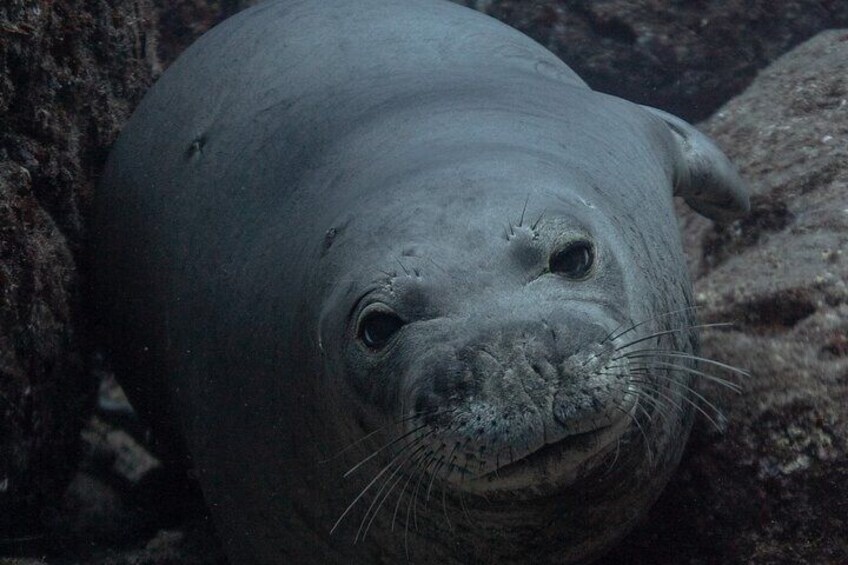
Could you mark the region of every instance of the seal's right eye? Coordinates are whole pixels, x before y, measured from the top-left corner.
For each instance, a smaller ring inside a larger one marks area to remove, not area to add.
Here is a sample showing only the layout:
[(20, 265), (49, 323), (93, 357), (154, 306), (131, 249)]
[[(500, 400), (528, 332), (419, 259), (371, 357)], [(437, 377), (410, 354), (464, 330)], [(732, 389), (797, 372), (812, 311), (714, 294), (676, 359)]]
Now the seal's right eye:
[(554, 254), (550, 259), (549, 270), (573, 280), (583, 280), (587, 278), (591, 275), (594, 262), (594, 249), (592, 245), (589, 241), (581, 240), (569, 244), (563, 249)]
[(395, 334), (399, 331), (404, 324), (403, 320), (395, 314), (381, 310), (376, 310), (365, 314), (359, 325), (359, 338), (369, 349), (378, 350), (384, 348)]

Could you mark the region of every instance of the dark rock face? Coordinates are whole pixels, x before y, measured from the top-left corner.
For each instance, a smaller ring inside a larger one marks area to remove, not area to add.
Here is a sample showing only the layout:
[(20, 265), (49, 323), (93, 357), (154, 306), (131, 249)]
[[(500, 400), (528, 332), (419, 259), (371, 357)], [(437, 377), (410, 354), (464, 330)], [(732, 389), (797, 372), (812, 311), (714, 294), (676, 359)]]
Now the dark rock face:
[(147, 41), (152, 23), (143, 12), (151, 7), (145, 2), (127, 2), (113, 9), (103, 3), (68, 2), (40, 3), (13, 0), (0, 7), (0, 113), (3, 125), (0, 140), (0, 418), (0, 530), (13, 535), (37, 514), (39, 506), (61, 492), (74, 466), (80, 431), (94, 392), (94, 382), (84, 374), (81, 341), (79, 258), (83, 236), (82, 211), (105, 153), (132, 106), (150, 81), (153, 44)]
[(453, 0), (481, 10), (523, 31), (556, 53), (595, 89), (642, 103), (656, 106), (692, 121), (702, 120), (732, 96), (742, 91), (758, 70), (795, 45), (824, 29), (848, 25), (848, 3), (835, 0), (784, 0), (780, 1), (706, 0), (691, 1), (651, 0)]
[[(85, 371), (80, 269), (85, 235), (84, 214), (110, 145), (134, 107), (168, 58), (235, 6), (209, 2), (173, 3), (161, 0), (159, 6), (149, 0), (52, 1), (4, 0), (0, 6), (0, 555), (8, 538), (28, 537), (44, 506), (61, 494), (74, 469), (80, 441), (79, 432), (90, 411), (97, 382)], [(177, 32), (163, 34), (163, 42), (157, 41), (159, 18)]]

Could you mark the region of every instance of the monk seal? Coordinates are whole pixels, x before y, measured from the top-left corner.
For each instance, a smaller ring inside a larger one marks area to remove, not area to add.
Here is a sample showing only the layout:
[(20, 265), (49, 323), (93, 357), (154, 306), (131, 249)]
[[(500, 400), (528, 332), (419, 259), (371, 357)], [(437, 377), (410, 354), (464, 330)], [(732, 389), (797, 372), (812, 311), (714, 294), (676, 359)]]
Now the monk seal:
[(189, 456), (229, 556), (234, 563), (571, 563), (595, 558), (624, 534), (652, 503), (678, 461), (693, 417), (697, 328), (673, 205), (674, 194), (711, 218), (732, 218), (748, 208), (746, 190), (730, 163), (710, 141), (680, 119), (592, 90), (557, 57), (517, 31), (473, 11), (442, 0), (276, 0), (248, 9), (211, 30), (182, 55), (147, 94), (113, 148), (97, 196), (92, 231), (95, 312), (118, 374), (133, 404), (174, 450)]

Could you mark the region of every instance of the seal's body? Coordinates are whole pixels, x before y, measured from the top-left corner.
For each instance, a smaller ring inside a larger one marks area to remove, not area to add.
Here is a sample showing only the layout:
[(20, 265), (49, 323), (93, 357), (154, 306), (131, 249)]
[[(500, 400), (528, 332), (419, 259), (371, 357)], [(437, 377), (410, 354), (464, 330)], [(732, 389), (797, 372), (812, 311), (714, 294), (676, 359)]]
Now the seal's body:
[[(691, 295), (671, 198), (676, 193), (711, 217), (730, 216), (748, 206), (743, 187), (725, 158), (690, 126), (670, 116), (592, 91), (558, 59), (525, 36), (481, 14), (440, 0), (286, 0), (262, 3), (215, 28), (188, 50), (150, 90), (114, 148), (97, 199), (93, 235), (95, 298), (120, 380), (136, 407), (178, 451), (184, 441), (230, 557), (237, 563), (468, 562), (571, 562), (594, 557), (623, 535), (655, 498), (680, 456), (692, 416), (689, 379), (697, 340), (690, 309)], [(657, 349), (679, 357), (655, 357)]]

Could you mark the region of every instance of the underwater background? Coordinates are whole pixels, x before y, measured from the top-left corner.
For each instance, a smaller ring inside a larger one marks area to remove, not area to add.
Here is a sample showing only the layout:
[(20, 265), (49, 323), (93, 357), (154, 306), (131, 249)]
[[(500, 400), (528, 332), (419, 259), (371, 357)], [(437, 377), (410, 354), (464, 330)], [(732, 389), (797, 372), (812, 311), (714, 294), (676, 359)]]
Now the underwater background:
[[(848, 3), (844, 0), (632, 0), (470, 0), (464, 3), (518, 28), (561, 57), (595, 89), (667, 110), (695, 123), (719, 143), (752, 186), (752, 214), (722, 227), (681, 209), (681, 224), (701, 318), (703, 322), (734, 320), (735, 329), (703, 333), (704, 354), (750, 370), (741, 396), (704, 384), (702, 393), (725, 415), (719, 428), (700, 418), (679, 469), (644, 523), (605, 559), (604, 563), (848, 563), (848, 156)], [(223, 559), (194, 480), (163, 467), (150, 450), (149, 431), (138, 421), (111, 376), (101, 368), (87, 329), (84, 300), (87, 214), (109, 147), (146, 90), (185, 47), (216, 23), (252, 3), (235, 0), (0, 0), (0, 563), (220, 563)]]

